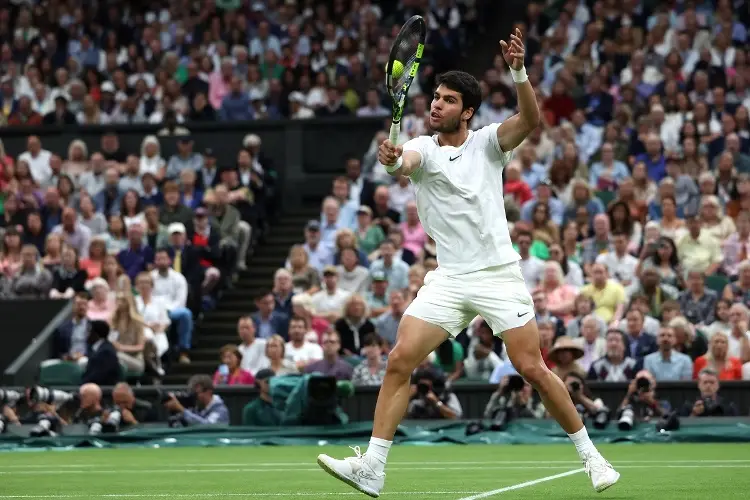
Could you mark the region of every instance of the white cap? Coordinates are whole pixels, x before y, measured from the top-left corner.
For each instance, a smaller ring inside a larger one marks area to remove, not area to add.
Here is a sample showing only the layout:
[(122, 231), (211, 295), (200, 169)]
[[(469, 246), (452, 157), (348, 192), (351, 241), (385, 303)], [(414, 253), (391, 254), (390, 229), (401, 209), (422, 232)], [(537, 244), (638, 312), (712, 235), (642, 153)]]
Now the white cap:
[(100, 88), (101, 92), (106, 92), (115, 93), (116, 90), (114, 84), (110, 81), (106, 81), (104, 82), (103, 82)]
[(304, 103), (305, 101), (305, 97), (301, 92), (297, 91), (294, 91), (289, 94), (289, 98), (288, 98), (290, 102)]
[(183, 223), (175, 222), (177, 223), (173, 223), (168, 226), (168, 234), (179, 233), (184, 234), (186, 233), (186, 229), (184, 224)]

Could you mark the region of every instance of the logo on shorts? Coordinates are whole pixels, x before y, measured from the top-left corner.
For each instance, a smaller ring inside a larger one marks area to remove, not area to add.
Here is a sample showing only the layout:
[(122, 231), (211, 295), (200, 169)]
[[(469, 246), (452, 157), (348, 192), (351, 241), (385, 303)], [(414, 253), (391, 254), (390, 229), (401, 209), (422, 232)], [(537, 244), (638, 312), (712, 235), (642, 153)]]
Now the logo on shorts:
[(530, 312), (526, 311), (528, 312), (521, 314), (522, 313), (517, 313), (517, 317), (520, 318), (528, 314)]

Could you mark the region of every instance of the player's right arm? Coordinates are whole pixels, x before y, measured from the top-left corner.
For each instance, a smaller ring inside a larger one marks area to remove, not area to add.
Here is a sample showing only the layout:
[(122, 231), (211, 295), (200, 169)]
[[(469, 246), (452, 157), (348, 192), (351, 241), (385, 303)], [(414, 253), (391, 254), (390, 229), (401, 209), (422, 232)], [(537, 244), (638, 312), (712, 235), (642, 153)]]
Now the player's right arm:
[(403, 175), (408, 177), (421, 166), (422, 158), (419, 152), (412, 150), (403, 151), (403, 147), (394, 145), (389, 140), (385, 140), (380, 146), (378, 150), (378, 159), (381, 164), (385, 166), (389, 174), (396, 177)]

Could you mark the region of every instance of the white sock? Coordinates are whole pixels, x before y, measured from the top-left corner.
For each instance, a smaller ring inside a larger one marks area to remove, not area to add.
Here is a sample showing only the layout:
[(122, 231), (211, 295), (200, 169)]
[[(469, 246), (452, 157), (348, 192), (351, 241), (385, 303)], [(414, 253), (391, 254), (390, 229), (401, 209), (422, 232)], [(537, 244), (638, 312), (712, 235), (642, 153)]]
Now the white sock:
[(587, 432), (587, 431), (584, 425), (578, 432), (572, 434), (568, 434), (569, 437), (574, 444), (579, 455), (582, 458), (592, 452), (596, 452), (596, 449)]
[(373, 437), (371, 437), (368, 448), (365, 454), (366, 457), (374, 459), (370, 463), (377, 472), (383, 472), (387, 460), (387, 456), (392, 444), (392, 441), (385, 440)]

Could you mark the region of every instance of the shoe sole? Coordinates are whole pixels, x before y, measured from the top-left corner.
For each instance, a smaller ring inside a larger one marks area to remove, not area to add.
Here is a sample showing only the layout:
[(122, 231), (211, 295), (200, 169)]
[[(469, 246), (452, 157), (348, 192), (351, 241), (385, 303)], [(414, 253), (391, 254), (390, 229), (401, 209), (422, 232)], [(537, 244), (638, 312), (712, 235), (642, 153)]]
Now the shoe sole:
[(352, 480), (341, 475), (332, 468), (326, 464), (323, 454), (317, 458), (317, 462), (320, 467), (326, 472), (333, 477), (345, 483), (356, 490), (360, 492), (373, 498), (378, 498), (380, 495), (372, 490), (366, 488)]
[(596, 489), (597, 492), (600, 493), (606, 490), (614, 485), (619, 481), (620, 475), (618, 472), (617, 475), (614, 479), (614, 480), (598, 487)]

